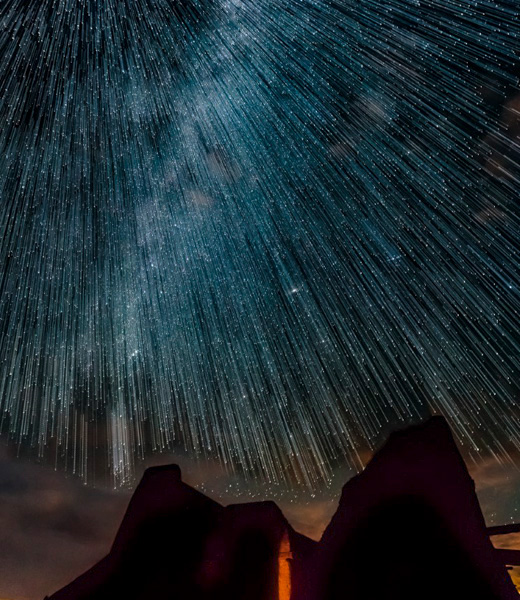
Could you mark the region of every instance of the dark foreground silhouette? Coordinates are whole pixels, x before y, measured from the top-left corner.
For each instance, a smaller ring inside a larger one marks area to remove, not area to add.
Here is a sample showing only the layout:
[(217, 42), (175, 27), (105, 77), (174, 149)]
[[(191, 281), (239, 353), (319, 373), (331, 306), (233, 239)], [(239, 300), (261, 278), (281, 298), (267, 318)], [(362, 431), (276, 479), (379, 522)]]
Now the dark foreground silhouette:
[(49, 600), (185, 600), (500, 600), (519, 599), (498, 552), (492, 547), (469, 474), (444, 419), (435, 416), (423, 424), (393, 434), (362, 473), (345, 484), (337, 511), (318, 544), (294, 531), (277, 506), (271, 502), (240, 504), (224, 507), (182, 482), (177, 465), (147, 469), (133, 496), (109, 554), (83, 575), (52, 596)]

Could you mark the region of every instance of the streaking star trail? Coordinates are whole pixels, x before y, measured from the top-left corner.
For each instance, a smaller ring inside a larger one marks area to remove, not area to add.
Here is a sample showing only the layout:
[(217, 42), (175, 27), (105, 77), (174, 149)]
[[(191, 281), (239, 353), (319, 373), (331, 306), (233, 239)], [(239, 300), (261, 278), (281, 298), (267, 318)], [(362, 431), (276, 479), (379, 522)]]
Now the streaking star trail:
[(87, 479), (93, 474), (95, 453), (105, 453), (117, 484), (131, 479), (135, 460), (154, 450), (182, 447), (198, 456), (218, 457), (230, 471), (315, 489), (328, 480), (339, 461), (360, 466), (362, 449), (377, 445), (386, 429), (436, 411), (446, 416), (468, 454), (491, 453), (503, 461), (520, 444), (519, 395), (520, 333), (518, 83), (519, 7), (517, 1), (419, 0), (135, 0), (4, 0), (0, 8), (0, 205), (2, 273), (0, 283), (0, 398), (2, 426), (17, 443), (37, 448), (42, 456), (53, 443), (57, 460)]

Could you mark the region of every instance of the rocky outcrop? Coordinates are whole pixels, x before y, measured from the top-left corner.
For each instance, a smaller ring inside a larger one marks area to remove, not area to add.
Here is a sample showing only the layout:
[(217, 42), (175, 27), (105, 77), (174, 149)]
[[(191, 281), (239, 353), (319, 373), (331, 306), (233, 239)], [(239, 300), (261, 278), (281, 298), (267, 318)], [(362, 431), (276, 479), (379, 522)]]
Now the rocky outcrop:
[(179, 468), (175, 465), (148, 469), (133, 496), (109, 554), (93, 567), (70, 584), (52, 596), (50, 600), (112, 600), (119, 598), (138, 600), (172, 600), (176, 599), (225, 600), (270, 600), (278, 597), (280, 548), (285, 535), (297, 555), (291, 562), (291, 567), (301, 580), (304, 572), (303, 562), (317, 544), (293, 530), (276, 504), (269, 502), (253, 503), (224, 507), (182, 482)]
[(459, 600), (467, 598), (473, 600), (512, 599), (518, 596), (488, 537), (484, 520), (476, 497), (475, 488), (445, 420), (435, 416), (423, 424), (392, 434), (386, 444), (373, 458), (364, 471), (344, 486), (338, 509), (323, 535), (314, 561), (313, 582), (306, 597), (315, 600), (337, 600), (345, 598), (360, 600), (416, 600)]
[(154, 467), (146, 471), (131, 500), (109, 554), (92, 568), (63, 589), (51, 596), (52, 600), (112, 600), (119, 598), (139, 600), (169, 598), (197, 597), (199, 582), (198, 575), (206, 541), (225, 508), (182, 482), (179, 468), (175, 465), (165, 467)]
[(175, 465), (148, 469), (133, 496), (109, 554), (91, 569), (53, 596), (49, 600), (110, 600), (117, 598), (136, 600), (341, 600), (440, 600), (512, 600), (518, 597), (498, 554), (490, 543), (473, 484), (446, 423), (442, 418), (435, 417), (425, 423), (393, 434), (363, 472), (344, 486), (338, 509), (318, 544), (294, 531), (276, 504), (265, 502), (222, 506), (182, 482), (179, 468)]

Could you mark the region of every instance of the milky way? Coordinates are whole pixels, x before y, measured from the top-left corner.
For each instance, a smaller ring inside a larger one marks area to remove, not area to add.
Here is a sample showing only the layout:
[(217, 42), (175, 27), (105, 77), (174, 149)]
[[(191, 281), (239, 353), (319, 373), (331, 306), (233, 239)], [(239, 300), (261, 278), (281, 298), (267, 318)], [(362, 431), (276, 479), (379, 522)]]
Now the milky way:
[(103, 454), (117, 484), (131, 479), (136, 459), (154, 450), (183, 448), (195, 456), (217, 457), (229, 470), (268, 482), (283, 482), (315, 489), (329, 480), (337, 463), (356, 467), (388, 429), (435, 412), (445, 414), (468, 454), (493, 453), (503, 461), (520, 443), (520, 336), (517, 329), (520, 309), (518, 91), (519, 8), (516, 1), (434, 0), (220, 0), (206, 3), (193, 0), (3, 0), (0, 9), (0, 258), (0, 400), (2, 427), (16, 441), (89, 478), (95, 466), (95, 454)]

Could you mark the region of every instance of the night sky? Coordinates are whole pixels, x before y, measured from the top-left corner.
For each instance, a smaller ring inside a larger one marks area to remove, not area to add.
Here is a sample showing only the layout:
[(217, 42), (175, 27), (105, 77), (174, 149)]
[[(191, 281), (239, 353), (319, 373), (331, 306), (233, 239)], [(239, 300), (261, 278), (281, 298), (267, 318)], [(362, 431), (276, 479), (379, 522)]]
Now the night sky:
[[(472, 470), (498, 469), (509, 493), (485, 501), (488, 519), (512, 519), (519, 504), (513, 490), (520, 447), (520, 256), (519, 252), (520, 104), (520, 7), (515, 0), (5, 0), (0, 3), (0, 425), (4, 445), (0, 466), (0, 501), (34, 496), (50, 482), (68, 501), (111, 506), (102, 544), (113, 535), (126, 495), (145, 465), (171, 458), (187, 465), (192, 481), (220, 498), (276, 497), (286, 510), (312, 510), (308, 522), (321, 523), (345, 478), (359, 470), (389, 431), (438, 412), (447, 418)], [(12, 519), (13, 531), (30, 541), (39, 521), (35, 506), (32, 518)], [(4, 568), (10, 551), (0, 550)], [(23, 594), (12, 587), (2, 593)]]

